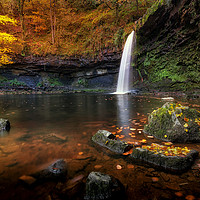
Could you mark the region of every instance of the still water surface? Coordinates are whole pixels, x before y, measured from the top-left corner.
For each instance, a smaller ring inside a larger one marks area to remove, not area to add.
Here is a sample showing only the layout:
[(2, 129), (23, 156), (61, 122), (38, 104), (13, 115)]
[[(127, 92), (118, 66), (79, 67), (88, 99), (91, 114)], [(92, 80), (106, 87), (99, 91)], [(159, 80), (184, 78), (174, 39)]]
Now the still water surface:
[[(146, 138), (148, 143), (156, 142), (156, 139), (149, 139), (143, 134), (142, 130), (147, 121), (147, 115), (165, 103), (161, 99), (148, 97), (138, 97), (130, 95), (94, 94), (67, 94), (65, 95), (6, 95), (0, 96), (0, 108), (1, 118), (8, 118), (11, 124), (11, 130), (0, 134), (0, 195), (4, 194), (7, 199), (13, 199), (8, 190), (15, 190), (10, 186), (17, 181), (19, 177), (25, 174), (30, 174), (45, 167), (51, 162), (57, 159), (62, 158), (66, 159), (69, 164), (69, 178), (73, 178), (78, 174), (82, 174), (86, 176), (92, 171), (100, 171), (114, 176), (127, 186), (128, 196), (129, 199), (150, 199), (165, 194), (171, 198), (176, 197), (175, 193), (178, 191), (182, 192), (184, 198), (188, 195), (200, 195), (199, 191), (193, 186), (200, 183), (199, 174), (195, 177), (192, 170), (185, 175), (188, 176), (194, 176), (192, 181), (192, 186), (187, 188), (179, 188), (175, 191), (169, 188), (183, 182), (190, 183), (183, 177), (165, 174), (169, 179), (164, 193), (162, 186), (154, 187), (154, 176), (158, 177), (161, 186), (164, 179), (160, 178), (160, 173), (148, 166), (139, 166), (129, 162), (122, 158), (111, 155), (109, 151), (92, 143), (90, 138), (100, 129), (104, 129), (112, 132), (116, 132), (118, 128), (123, 127), (123, 131), (119, 136), (122, 140), (131, 141), (139, 141)], [(188, 144), (189, 147), (199, 150), (199, 144)], [(133, 137), (129, 134), (130, 128), (134, 128), (135, 136)], [(116, 165), (122, 166), (122, 170), (117, 170)], [(19, 194), (18, 199), (28, 198)], [(148, 190), (145, 195), (144, 190)], [(147, 173), (150, 168), (150, 174)], [(132, 185), (136, 181), (135, 186)], [(197, 101), (197, 108), (199, 104)], [(152, 176), (152, 169), (154, 173)]]

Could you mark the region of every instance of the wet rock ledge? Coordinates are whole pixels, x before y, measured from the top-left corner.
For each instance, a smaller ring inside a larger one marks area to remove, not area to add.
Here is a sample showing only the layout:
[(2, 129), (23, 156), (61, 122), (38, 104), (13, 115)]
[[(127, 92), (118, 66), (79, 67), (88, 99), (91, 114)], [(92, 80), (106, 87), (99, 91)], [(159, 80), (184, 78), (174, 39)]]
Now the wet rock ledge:
[[(161, 145), (154, 143), (153, 142), (151, 146), (142, 145), (144, 146), (138, 147), (132, 146), (132, 145), (125, 142), (124, 141), (116, 140), (115, 135), (105, 130), (100, 130), (92, 137), (92, 141), (104, 147), (105, 147), (114, 152), (123, 155), (128, 155), (132, 162), (139, 161), (145, 162), (149, 164), (160, 168), (169, 172), (179, 172), (181, 173), (187, 170), (191, 167), (194, 162), (194, 161), (198, 156), (199, 153), (195, 150), (190, 150), (186, 148), (188, 147), (183, 148), (171, 146), (169, 147)], [(133, 153), (128, 153), (130, 152), (131, 149)]]

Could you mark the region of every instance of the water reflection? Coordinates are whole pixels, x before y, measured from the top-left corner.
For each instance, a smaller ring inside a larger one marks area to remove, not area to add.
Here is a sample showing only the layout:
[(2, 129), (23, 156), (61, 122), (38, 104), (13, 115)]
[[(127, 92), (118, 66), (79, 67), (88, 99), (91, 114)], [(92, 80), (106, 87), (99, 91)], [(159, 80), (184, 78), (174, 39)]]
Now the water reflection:
[(131, 113), (130, 104), (131, 104), (130, 99), (128, 95), (117, 95), (117, 124), (119, 127), (126, 126), (130, 126), (130, 121), (131, 115), (130, 111)]
[[(66, 95), (26, 95), (0, 96), (0, 112), (2, 118), (8, 118), (11, 123), (11, 130), (2, 137), (0, 132), (0, 196), (6, 194), (10, 195), (16, 189), (5, 187), (13, 182), (17, 181), (19, 177), (25, 174), (30, 174), (36, 170), (41, 168), (41, 165), (48, 163), (55, 159), (62, 158), (67, 159), (69, 166), (69, 175), (73, 178), (79, 173), (84, 174), (86, 177), (91, 171), (96, 170), (95, 166), (102, 165), (101, 171), (115, 176), (124, 183), (130, 186), (130, 200), (138, 191), (134, 192), (136, 184), (139, 192), (143, 184), (142, 178), (149, 182), (149, 174), (147, 178), (143, 177), (144, 171), (146, 174), (146, 167), (142, 168), (143, 172), (139, 171), (141, 167), (134, 166), (135, 174), (125, 160), (110, 156), (110, 152), (91, 143), (91, 137), (100, 129), (104, 129), (115, 132), (119, 131), (119, 127), (129, 127), (132, 129), (121, 129), (119, 135), (126, 135), (123, 139), (128, 141), (145, 139), (141, 131), (146, 121), (146, 115), (158, 107), (162, 106), (164, 102), (154, 99), (136, 97), (132, 95), (79, 94), (68, 94)], [(124, 170), (117, 170), (115, 166), (120, 164)], [(141, 193), (140, 195), (134, 199), (144, 199)], [(18, 196), (20, 200), (29, 198)], [(5, 193), (3, 186), (8, 190)], [(7, 197), (3, 199), (16, 199)], [(178, 180), (180, 184), (183, 180)]]

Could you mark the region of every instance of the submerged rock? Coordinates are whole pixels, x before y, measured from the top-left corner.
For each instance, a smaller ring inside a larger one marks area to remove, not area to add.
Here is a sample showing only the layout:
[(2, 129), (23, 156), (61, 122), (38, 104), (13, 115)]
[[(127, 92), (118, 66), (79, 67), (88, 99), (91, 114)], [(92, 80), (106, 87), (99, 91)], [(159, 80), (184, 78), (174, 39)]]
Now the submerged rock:
[(98, 172), (91, 172), (88, 177), (86, 183), (86, 194), (84, 198), (86, 200), (95, 200), (114, 199), (125, 199), (124, 190), (123, 186), (118, 180), (113, 177), (109, 175)]
[(3, 130), (9, 131), (10, 129), (10, 123), (8, 119), (4, 119), (0, 118), (0, 131), (5, 131)]
[(28, 185), (31, 185), (35, 183), (36, 181), (36, 179), (35, 178), (31, 176), (24, 175), (22, 176), (18, 179)]
[(93, 141), (98, 144), (102, 146), (107, 148), (116, 153), (118, 153), (122, 154), (130, 150), (133, 146), (123, 141), (117, 140), (115, 140), (115, 135), (114, 135), (108, 131), (104, 130), (100, 130), (92, 137), (92, 141)]
[(144, 161), (155, 166), (159, 167), (168, 171), (181, 172), (185, 171), (191, 167), (194, 161), (198, 155), (199, 154), (198, 152), (194, 150), (190, 150), (188, 154), (184, 156), (168, 156), (161, 153), (156, 153), (147, 149), (141, 148), (135, 148), (137, 149), (133, 149), (133, 151), (130, 157), (137, 159), (141, 160), (139, 161)]
[(67, 174), (67, 163), (62, 159), (60, 159), (58, 160), (47, 167), (47, 168), (35, 173), (36, 174), (32, 174), (33, 177), (37, 179), (65, 179), (65, 178)]
[(200, 112), (194, 109), (192, 109), (188, 107), (183, 106), (180, 104), (171, 103), (167, 102), (160, 108), (156, 110), (155, 110), (149, 115), (148, 120), (148, 124), (144, 127), (144, 132), (157, 138), (165, 141), (178, 142), (200, 142)]

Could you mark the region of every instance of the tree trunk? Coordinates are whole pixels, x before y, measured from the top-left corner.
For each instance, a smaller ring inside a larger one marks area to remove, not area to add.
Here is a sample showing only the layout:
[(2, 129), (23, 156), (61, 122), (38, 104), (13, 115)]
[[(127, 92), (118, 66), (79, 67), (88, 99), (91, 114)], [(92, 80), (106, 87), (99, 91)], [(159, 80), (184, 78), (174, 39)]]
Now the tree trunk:
[(55, 37), (56, 23), (55, 7), (55, 1), (53, 0), (53, 3), (52, 0), (50, 0), (50, 14), (51, 28), (52, 42), (53, 46), (55, 43)]
[(25, 45), (24, 40), (25, 42), (25, 31), (24, 16), (24, 4), (25, 0), (19, 0), (18, 2), (19, 10), (20, 18), (20, 22), (21, 26), (22, 34), (23, 47), (22, 52), (24, 52)]

